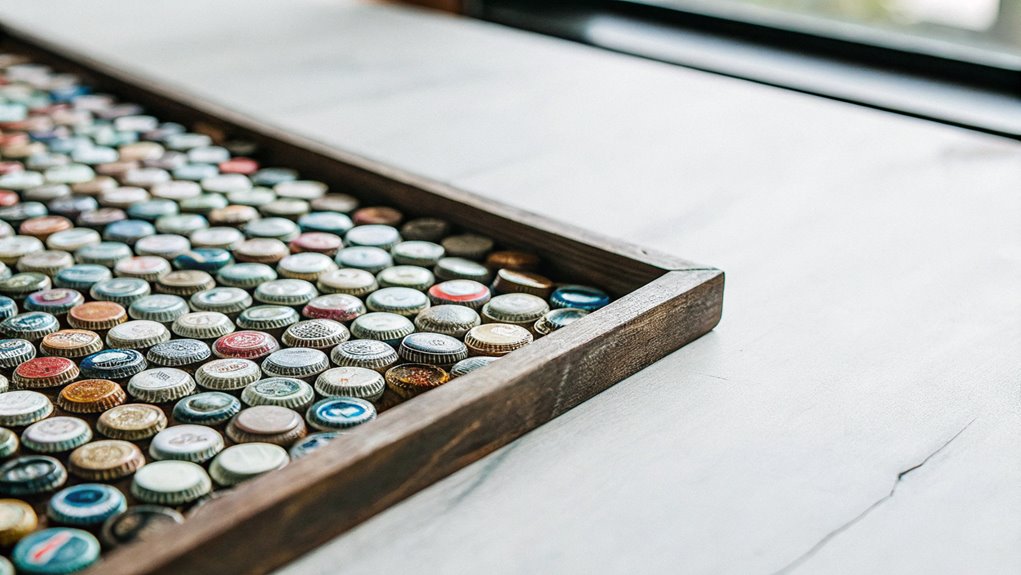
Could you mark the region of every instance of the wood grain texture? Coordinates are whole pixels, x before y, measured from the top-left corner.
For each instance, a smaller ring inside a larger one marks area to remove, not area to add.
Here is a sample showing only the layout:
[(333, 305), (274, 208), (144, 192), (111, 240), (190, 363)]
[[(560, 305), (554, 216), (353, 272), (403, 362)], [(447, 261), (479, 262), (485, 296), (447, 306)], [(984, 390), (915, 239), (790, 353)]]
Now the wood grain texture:
[(1021, 458), (1015, 457), (1021, 425), (1018, 391), (1021, 378), (1021, 194), (1021, 145), (995, 138), (625, 57), (450, 16), (346, 1), (164, 1), (16, 2), (0, 1), (3, 17), (74, 45), (77, 50), (200, 95), (209, 101), (464, 189), (640, 244), (715, 264), (728, 271), (726, 319), (716, 330), (549, 423), (368, 521), (280, 572), (288, 575), (377, 575), (381, 573), (775, 573), (845, 573), (1014, 574), (1021, 570)]

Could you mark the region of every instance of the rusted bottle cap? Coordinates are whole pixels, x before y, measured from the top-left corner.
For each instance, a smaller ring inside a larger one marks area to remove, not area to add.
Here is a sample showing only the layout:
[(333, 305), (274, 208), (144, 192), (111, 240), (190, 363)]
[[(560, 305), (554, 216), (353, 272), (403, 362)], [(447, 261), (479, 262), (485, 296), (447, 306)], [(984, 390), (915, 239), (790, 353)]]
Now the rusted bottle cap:
[(295, 410), (304, 410), (313, 402), (315, 395), (313, 388), (306, 382), (296, 378), (272, 376), (247, 385), (241, 395), (242, 401), (249, 406), (272, 405), (279, 406)]
[(253, 382), (258, 380), (263, 376), (258, 364), (250, 360), (239, 358), (227, 358), (214, 360), (203, 364), (196, 372), (196, 381), (203, 388), (219, 391), (232, 391), (242, 389)]
[(418, 331), (442, 334), (463, 340), (464, 335), (472, 328), (481, 324), (481, 318), (475, 310), (462, 305), (436, 305), (420, 313), (415, 319), (415, 326)]
[(468, 348), (471, 355), (476, 355), (500, 357), (527, 345), (532, 342), (533, 336), (526, 328), (515, 325), (496, 323), (491, 323), (472, 328), (465, 336), (464, 342)]
[(75, 449), (69, 457), (69, 469), (72, 474), (83, 479), (91, 481), (110, 481), (130, 475), (145, 464), (145, 459), (143, 454), (137, 446), (127, 441), (110, 439), (93, 441)]
[(500, 323), (520, 325), (527, 328), (531, 328), (537, 320), (543, 317), (549, 310), (549, 306), (544, 299), (534, 295), (523, 293), (511, 293), (497, 296), (483, 306), (481, 313), (482, 318), (485, 323)]
[(409, 265), (427, 267), (433, 267), (445, 254), (445, 250), (441, 245), (431, 242), (416, 240), (404, 241), (396, 245), (391, 249), (391, 253), (396, 264), (401, 265)]
[(442, 368), (434, 365), (422, 364), (404, 364), (393, 367), (386, 372), (385, 377), (387, 386), (400, 397), (407, 399), (435, 388), (449, 381), (450, 377), (448, 372)]
[(23, 501), (16, 499), (0, 499), (0, 546), (9, 547), (35, 530), (38, 524), (38, 518), (33, 508)]
[(496, 272), (496, 277), (493, 284), (493, 291), (498, 294), (521, 293), (530, 294), (544, 299), (548, 299), (554, 287), (554, 283), (544, 276), (529, 272), (507, 269), (501, 269)]
[(345, 268), (324, 273), (317, 279), (317, 287), (320, 292), (328, 294), (341, 293), (358, 297), (362, 297), (371, 293), (379, 287), (373, 274), (365, 270), (350, 268)]
[(318, 401), (307, 410), (306, 418), (310, 426), (320, 431), (331, 431), (347, 429), (364, 424), (376, 418), (376, 410), (373, 404), (366, 400), (353, 397), (331, 397)]
[(385, 379), (379, 371), (362, 367), (347, 366), (329, 369), (318, 376), (315, 385), (315, 390), (324, 397), (354, 397), (372, 401), (380, 399), (386, 387)]
[(39, 389), (59, 387), (76, 379), (80, 373), (78, 367), (72, 360), (61, 357), (36, 357), (21, 364), (14, 370), (11, 382), (16, 389)]
[(432, 305), (456, 305), (468, 307), (476, 311), (481, 309), (491, 298), (491, 294), (489, 288), (475, 280), (448, 280), (432, 286), (427, 292)]
[(352, 215), (352, 219), (356, 225), (383, 225), (395, 227), (399, 225), (403, 219), (403, 214), (398, 210), (390, 207), (382, 206), (371, 206), (358, 209)]
[(157, 344), (170, 340), (171, 334), (164, 324), (148, 320), (132, 320), (116, 326), (110, 329), (106, 338), (107, 345), (112, 348), (145, 350)]
[(111, 439), (117, 439), (131, 441), (138, 441), (152, 437), (167, 426), (167, 419), (162, 409), (154, 405), (142, 403), (131, 403), (116, 406), (102, 413), (96, 424), (96, 428), (99, 433)]
[(226, 430), (227, 436), (237, 443), (261, 442), (285, 446), (289, 445), (307, 434), (307, 428), (301, 416), (293, 410), (279, 406), (267, 405), (261, 405), (244, 409), (231, 421)]
[(428, 218), (418, 218), (410, 220), (401, 227), (401, 235), (407, 240), (418, 240), (432, 242), (437, 242), (448, 235), (450, 231), (450, 224), (444, 220), (436, 218)]
[(410, 363), (428, 364), (442, 366), (449, 366), (468, 357), (468, 350), (464, 343), (453, 337), (435, 333), (414, 333), (404, 337), (397, 351), (401, 358)]
[(58, 397), (58, 405), (67, 412), (74, 413), (100, 413), (125, 402), (127, 398), (125, 393), (121, 386), (113, 381), (104, 379), (87, 379), (74, 382), (62, 389)]
[(89, 302), (72, 308), (68, 313), (67, 323), (74, 328), (97, 331), (107, 330), (127, 320), (127, 314), (124, 307), (118, 303), (106, 301)]
[(382, 288), (392, 288), (396, 287), (413, 289), (417, 291), (423, 291), (427, 289), (435, 283), (435, 278), (431, 271), (423, 267), (408, 265), (398, 265), (380, 271), (377, 275), (377, 281)]
[(197, 386), (192, 376), (183, 370), (175, 368), (163, 367), (145, 370), (133, 376), (129, 382), (127, 388), (128, 393), (135, 399), (141, 402), (158, 404), (174, 402), (194, 392)]
[(93, 331), (77, 329), (68, 329), (55, 332), (44, 337), (40, 344), (40, 351), (45, 355), (75, 359), (79, 359), (101, 350), (103, 346), (102, 338)]
[(221, 337), (213, 344), (212, 349), (214, 355), (219, 358), (241, 358), (259, 361), (280, 349), (279, 343), (272, 335), (259, 331), (244, 330), (235, 332)]

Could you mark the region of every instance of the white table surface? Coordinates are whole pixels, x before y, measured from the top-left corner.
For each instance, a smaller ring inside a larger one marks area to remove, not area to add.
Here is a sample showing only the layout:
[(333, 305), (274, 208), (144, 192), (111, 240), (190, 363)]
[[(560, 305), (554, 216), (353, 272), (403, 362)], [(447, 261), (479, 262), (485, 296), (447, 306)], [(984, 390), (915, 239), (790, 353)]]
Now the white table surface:
[(76, 46), (80, 50), (325, 142), (554, 217), (724, 269), (728, 274), (724, 319), (717, 330), (561, 417), (311, 553), (278, 574), (389, 573), (1019, 573), (1021, 562), (1021, 146), (1015, 142), (619, 55), (465, 19), (405, 8), (342, 0), (1, 1), (0, 18)]

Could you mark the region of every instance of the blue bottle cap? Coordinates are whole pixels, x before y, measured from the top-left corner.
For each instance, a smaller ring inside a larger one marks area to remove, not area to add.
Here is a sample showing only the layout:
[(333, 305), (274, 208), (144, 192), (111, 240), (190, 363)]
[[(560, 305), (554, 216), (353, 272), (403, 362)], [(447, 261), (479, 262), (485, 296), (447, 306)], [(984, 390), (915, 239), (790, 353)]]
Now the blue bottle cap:
[(205, 271), (210, 273), (214, 273), (221, 269), (234, 263), (233, 257), (229, 251), (219, 248), (193, 248), (193, 249), (177, 256), (173, 259), (173, 264), (176, 269), (193, 270)]
[(375, 419), (376, 415), (376, 410), (373, 404), (363, 399), (348, 397), (333, 397), (318, 401), (309, 408), (306, 414), (307, 421), (312, 427), (321, 431), (331, 431), (353, 427)]
[[(132, 251), (130, 246), (125, 243), (118, 241), (109, 241), (82, 247), (75, 252), (75, 257), (76, 261), (82, 264), (91, 264), (104, 266), (111, 269), (118, 261), (133, 256)], [(133, 220), (122, 220), (127, 222)]]
[(594, 311), (608, 304), (610, 300), (609, 296), (603, 291), (593, 287), (580, 285), (566, 285), (556, 288), (550, 297), (551, 308), (574, 308), (589, 311)]
[(108, 225), (103, 232), (103, 238), (108, 241), (121, 242), (132, 246), (136, 241), (144, 237), (154, 235), (156, 232), (155, 227), (150, 223), (146, 221), (135, 219), (128, 219), (114, 222)]
[(95, 300), (116, 302), (126, 307), (150, 294), (151, 290), (149, 283), (143, 279), (130, 277), (119, 277), (98, 282), (90, 288), (90, 295)]
[(127, 379), (145, 370), (148, 365), (143, 355), (138, 350), (124, 349), (106, 349), (83, 358), (80, 364), (81, 379), (98, 379), (121, 380)]
[(292, 460), (295, 460), (305, 456), (314, 451), (319, 449), (345, 433), (337, 430), (328, 432), (318, 432), (309, 435), (295, 443), (289, 450), (289, 454)]
[(207, 164), (185, 164), (173, 170), (172, 174), (174, 179), (198, 182), (205, 178), (218, 175), (219, 171), (216, 166)]
[(230, 287), (249, 288), (253, 288), (263, 283), (277, 279), (277, 273), (273, 268), (265, 264), (257, 263), (236, 263), (221, 268), (217, 273), (217, 281), (222, 285)]
[(302, 231), (309, 232), (321, 232), (330, 233), (342, 236), (355, 226), (348, 215), (337, 212), (313, 212), (303, 216), (298, 220), (298, 224)]
[(172, 414), (175, 421), (181, 424), (193, 424), (214, 426), (226, 423), (241, 410), (242, 405), (239, 399), (227, 393), (213, 391), (200, 393), (183, 398), (174, 406)]
[(179, 210), (178, 204), (173, 200), (157, 198), (131, 205), (127, 210), (128, 216), (133, 219), (142, 220), (149, 222), (154, 222), (159, 218), (165, 216), (169, 216), (178, 214)]
[(100, 554), (100, 545), (97, 539), (86, 531), (70, 528), (49, 528), (34, 533), (20, 540), (13, 549), (12, 559), (19, 572), (43, 575), (52, 575), (71, 573), (82, 570), (98, 561)]
[(56, 493), (50, 500), (48, 506), (48, 516), (54, 521), (59, 524), (75, 526), (85, 526), (101, 524), (108, 518), (125, 510), (127, 506), (125, 497), (120, 490), (109, 485), (94, 483), (83, 483), (66, 488)]
[(255, 185), (261, 186), (272, 187), (279, 183), (293, 181), (297, 179), (299, 175), (297, 171), (286, 168), (272, 168), (264, 168), (259, 170), (252, 176), (252, 180)]
[(54, 278), (54, 284), (56, 287), (73, 289), (86, 291), (98, 282), (112, 278), (112, 274), (109, 268), (102, 265), (94, 264), (77, 264), (59, 271)]
[(0, 333), (10, 338), (18, 338), (34, 342), (41, 340), (44, 336), (59, 330), (59, 322), (56, 317), (46, 312), (32, 311), (15, 315), (0, 322)]
[(0, 494), (16, 497), (41, 493), (51, 491), (63, 485), (67, 479), (67, 472), (61, 463), (52, 457), (39, 455), (28, 455), (14, 458), (4, 463), (0, 468)]
[(12, 317), (17, 314), (17, 306), (14, 300), (6, 296), (0, 296), (0, 319), (4, 319)]

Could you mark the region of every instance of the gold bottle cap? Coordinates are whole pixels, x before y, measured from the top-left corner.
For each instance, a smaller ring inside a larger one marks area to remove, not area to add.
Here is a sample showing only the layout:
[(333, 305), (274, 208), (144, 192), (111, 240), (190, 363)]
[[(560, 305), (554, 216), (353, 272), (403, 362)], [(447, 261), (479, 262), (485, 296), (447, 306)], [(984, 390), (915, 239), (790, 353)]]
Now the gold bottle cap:
[(385, 373), (386, 386), (401, 397), (407, 399), (415, 396), (440, 386), (450, 380), (450, 376), (447, 371), (435, 365), (423, 364), (403, 364), (390, 369)]
[(76, 359), (81, 358), (101, 350), (103, 346), (102, 338), (93, 331), (78, 329), (65, 329), (46, 335), (40, 343), (40, 351), (46, 355)]
[(139, 403), (117, 405), (101, 414), (96, 424), (97, 431), (107, 437), (121, 440), (136, 441), (152, 437), (167, 426), (167, 418), (162, 409), (154, 405)]
[(74, 450), (69, 457), (69, 468), (72, 474), (90, 481), (108, 481), (128, 476), (145, 464), (145, 457), (139, 447), (127, 441), (110, 439), (94, 441), (86, 444)]
[(33, 508), (25, 502), (17, 499), (0, 499), (0, 546), (8, 547), (35, 530), (38, 524), (38, 518)]
[(126, 401), (126, 394), (120, 385), (113, 381), (104, 379), (88, 379), (72, 383), (60, 391), (57, 403), (64, 410), (73, 413), (101, 413)]

